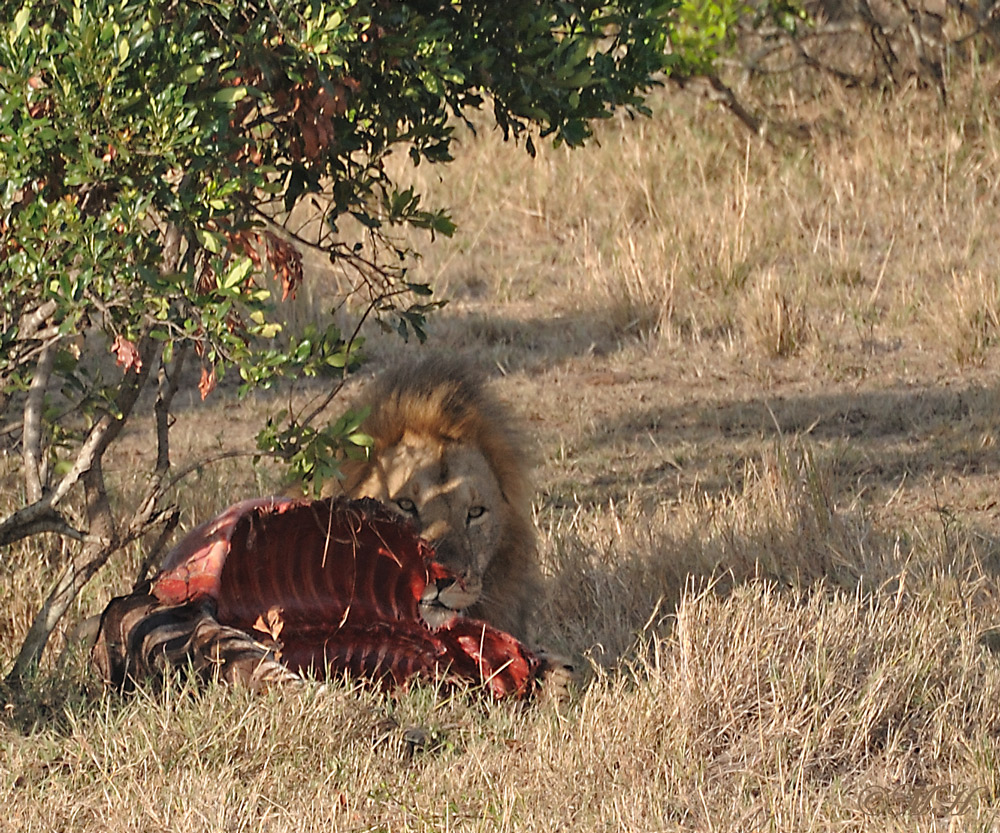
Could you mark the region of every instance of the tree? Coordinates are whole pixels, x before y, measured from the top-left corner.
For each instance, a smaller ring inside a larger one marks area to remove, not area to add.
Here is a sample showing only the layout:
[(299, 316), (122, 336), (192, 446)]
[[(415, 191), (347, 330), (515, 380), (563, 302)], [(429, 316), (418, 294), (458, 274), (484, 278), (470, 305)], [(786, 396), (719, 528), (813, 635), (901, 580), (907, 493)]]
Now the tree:
[[(341, 377), (357, 360), (358, 332), (283, 333), (279, 305), (302, 281), (301, 250), (320, 251), (362, 304), (357, 323), (372, 316), (402, 333), (422, 336), (423, 316), (434, 307), (429, 287), (407, 280), (407, 252), (393, 240), (393, 228), (408, 225), (447, 235), (454, 229), (446, 211), (424, 207), (418, 194), (388, 176), (386, 159), (404, 149), (414, 165), (448, 163), (456, 125), (487, 106), (501, 130), (532, 153), (539, 137), (577, 147), (590, 136), (589, 123), (622, 106), (644, 113), (643, 94), (667, 65), (675, 2), (516, 0), (489, 2), (354, 0), (268, 2), (29, 0), (3, 6), (0, 51), (0, 403), (6, 426), (0, 440), (19, 458), (24, 499), (0, 521), (0, 547), (45, 532), (78, 541), (37, 616), (8, 679), (16, 683), (36, 664), (56, 623), (80, 589), (116, 550), (149, 533), (159, 533), (152, 558), (178, 521), (165, 496), (182, 472), (171, 471), (170, 411), (185, 365), (200, 367), (200, 392), (206, 397), (223, 373), (238, 371), (244, 390), (303, 375)], [(319, 425), (337, 385), (331, 381), (329, 394), (306, 413), (277, 416), (261, 431), (258, 450), (287, 459), (299, 475), (321, 478), (335, 470), (337, 457), (364, 445), (355, 416)], [(113, 511), (101, 466), (104, 455), (139, 408), (147, 389), (158, 442), (156, 460), (125, 511)], [(297, 207), (309, 204), (315, 221), (302, 228), (291, 220)], [(119, 367), (109, 374), (98, 358), (112, 353)]]

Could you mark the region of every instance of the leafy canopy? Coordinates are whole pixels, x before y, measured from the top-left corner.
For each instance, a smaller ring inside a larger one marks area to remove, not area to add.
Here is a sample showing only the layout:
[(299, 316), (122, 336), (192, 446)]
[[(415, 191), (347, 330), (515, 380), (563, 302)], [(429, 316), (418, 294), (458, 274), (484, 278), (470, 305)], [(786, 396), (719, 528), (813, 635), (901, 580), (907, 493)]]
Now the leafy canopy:
[[(173, 4), (42, 0), (4, 8), (0, 55), (0, 381), (7, 396), (28, 386), (40, 347), (56, 339), (55, 369), (79, 415), (107, 408), (121, 379), (96, 380), (70, 335), (98, 331), (127, 372), (147, 361), (171, 360), (178, 347), (192, 348), (202, 366), (203, 396), (227, 368), (237, 366), (247, 386), (267, 386), (279, 377), (339, 372), (354, 361), (356, 342), (333, 327), (296, 338), (282, 333), (276, 307), (302, 280), (301, 249), (317, 249), (337, 268), (344, 287), (362, 296), (367, 310), (404, 334), (421, 332), (430, 289), (405, 280), (405, 253), (391, 238), (393, 226), (408, 225), (447, 235), (454, 229), (446, 212), (424, 208), (418, 195), (390, 179), (384, 163), (394, 149), (406, 150), (414, 164), (449, 162), (456, 123), (488, 105), (505, 136), (519, 137), (533, 154), (534, 134), (575, 146), (589, 137), (589, 122), (622, 105), (643, 111), (641, 92), (666, 62), (673, 2), (373, 2), (357, 1), (264, 3), (179, 0)], [(290, 222), (293, 210), (307, 203), (319, 218), (305, 228)], [(36, 331), (26, 324), (41, 309)]]

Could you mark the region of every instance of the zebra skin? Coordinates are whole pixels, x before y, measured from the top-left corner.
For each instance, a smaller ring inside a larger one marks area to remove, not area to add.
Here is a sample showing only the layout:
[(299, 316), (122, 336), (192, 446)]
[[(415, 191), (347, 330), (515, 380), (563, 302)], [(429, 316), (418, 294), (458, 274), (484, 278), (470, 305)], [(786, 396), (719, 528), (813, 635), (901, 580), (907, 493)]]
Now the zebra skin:
[(215, 617), (214, 605), (210, 599), (179, 605), (165, 605), (149, 591), (148, 582), (132, 594), (113, 599), (102, 614), (96, 642), (92, 651), (92, 662), (104, 682), (125, 692), (146, 681), (159, 681), (175, 668), (190, 668), (205, 681), (214, 679), (257, 689), (267, 684), (298, 682), (302, 678), (277, 660), (274, 650), (240, 629), (219, 623)]

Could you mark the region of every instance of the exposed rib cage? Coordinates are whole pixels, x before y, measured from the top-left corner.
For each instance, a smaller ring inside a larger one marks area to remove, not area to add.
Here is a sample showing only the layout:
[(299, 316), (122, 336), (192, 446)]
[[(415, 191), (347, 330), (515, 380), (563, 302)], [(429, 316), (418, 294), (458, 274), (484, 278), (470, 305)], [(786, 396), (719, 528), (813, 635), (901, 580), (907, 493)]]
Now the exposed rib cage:
[(164, 568), (148, 589), (112, 601), (104, 615), (93, 658), (106, 680), (117, 685), (163, 673), (165, 667), (189, 661), (200, 673), (216, 673), (224, 679), (254, 684), (298, 678), (299, 673), (343, 673), (396, 686), (416, 677), (481, 682), (493, 696), (524, 696), (533, 689), (540, 661), (511, 636), (484, 623), (459, 617), (433, 631), (421, 619), (419, 603), (429, 580), (454, 578), (433, 560), (433, 550), (408, 527), (375, 501), (297, 501), (269, 499), (242, 502), (190, 533), (165, 559)]

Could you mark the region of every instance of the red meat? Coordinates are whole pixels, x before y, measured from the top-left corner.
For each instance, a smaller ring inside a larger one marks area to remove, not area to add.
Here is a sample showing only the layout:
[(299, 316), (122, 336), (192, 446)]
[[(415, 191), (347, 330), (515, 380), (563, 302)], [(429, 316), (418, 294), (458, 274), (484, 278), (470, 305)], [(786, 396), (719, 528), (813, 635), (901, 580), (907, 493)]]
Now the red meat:
[(513, 637), (482, 622), (458, 616), (440, 628), (431, 629), (420, 615), (420, 602), (429, 581), (457, 578), (434, 560), (433, 549), (406, 524), (375, 501), (328, 500), (309, 502), (275, 498), (240, 502), (191, 532), (167, 555), (162, 572), (153, 580), (152, 593), (162, 605), (182, 605), (214, 600), (218, 623), (272, 641), (276, 658), (293, 672), (307, 671), (318, 675), (346, 673), (388, 685), (402, 685), (413, 678), (461, 680), (484, 685), (494, 697), (525, 696), (535, 687), (540, 661)]

